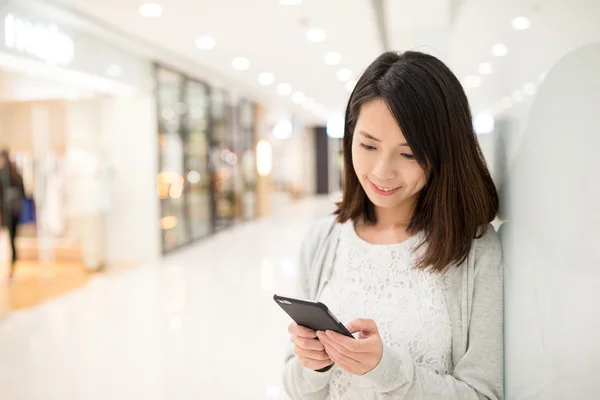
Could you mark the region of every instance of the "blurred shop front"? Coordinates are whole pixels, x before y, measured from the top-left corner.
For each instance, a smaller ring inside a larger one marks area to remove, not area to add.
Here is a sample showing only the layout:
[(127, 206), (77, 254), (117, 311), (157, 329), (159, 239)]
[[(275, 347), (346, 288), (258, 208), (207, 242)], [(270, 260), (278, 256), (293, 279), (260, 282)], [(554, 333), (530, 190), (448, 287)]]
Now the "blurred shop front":
[(256, 123), (257, 115), (257, 105), (249, 100), (236, 97), (223, 89), (212, 87), (207, 83), (157, 63), (155, 69), (158, 127), (159, 167), (157, 178), (157, 193), (160, 200), (160, 224), (162, 235), (162, 250), (166, 253), (232, 226), (237, 222), (257, 217)]
[[(0, 13), (0, 148), (7, 148), (24, 179), (26, 196), (17, 243), (20, 259), (48, 266), (63, 262), (78, 262), (93, 271), (114, 263), (146, 261), (156, 259), (159, 239), (155, 229), (158, 211), (152, 195), (155, 191), (153, 171), (156, 167), (156, 145), (152, 140), (156, 133), (151, 62), (118, 47), (61, 14), (45, 8), (12, 1), (1, 1)], [(8, 246), (3, 238), (0, 265), (7, 262)], [(41, 268), (40, 273), (52, 278), (54, 270)]]

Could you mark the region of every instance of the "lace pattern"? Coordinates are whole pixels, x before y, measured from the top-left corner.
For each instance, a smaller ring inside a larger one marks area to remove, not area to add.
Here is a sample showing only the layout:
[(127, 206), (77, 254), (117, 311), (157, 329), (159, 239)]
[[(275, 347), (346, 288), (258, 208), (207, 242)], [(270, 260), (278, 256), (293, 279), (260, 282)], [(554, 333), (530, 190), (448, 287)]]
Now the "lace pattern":
[[(375, 245), (367, 243), (357, 235), (352, 222), (343, 225), (331, 276), (319, 298), (344, 324), (356, 318), (370, 318), (376, 321), (384, 344), (393, 348), (407, 346), (416, 364), (427, 367), (439, 374), (451, 373), (451, 356), (452, 328), (444, 295), (436, 275), (412, 268), (415, 258), (415, 247), (421, 238), (417, 235), (400, 244), (388, 245)], [(376, 394), (354, 377), (334, 365), (329, 384), (329, 399), (381, 399)]]

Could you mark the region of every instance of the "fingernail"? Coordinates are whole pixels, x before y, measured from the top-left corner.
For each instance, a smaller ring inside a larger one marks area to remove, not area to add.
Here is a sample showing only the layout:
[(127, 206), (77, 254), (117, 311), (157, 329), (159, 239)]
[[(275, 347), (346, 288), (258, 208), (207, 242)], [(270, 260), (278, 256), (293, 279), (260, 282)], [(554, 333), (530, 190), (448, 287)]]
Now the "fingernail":
[(346, 323), (346, 328), (350, 331), (354, 328), (352, 324), (353, 323), (348, 323), (347, 325)]
[(334, 335), (332, 331), (328, 331), (326, 332), (328, 337), (333, 338), (334, 336)]

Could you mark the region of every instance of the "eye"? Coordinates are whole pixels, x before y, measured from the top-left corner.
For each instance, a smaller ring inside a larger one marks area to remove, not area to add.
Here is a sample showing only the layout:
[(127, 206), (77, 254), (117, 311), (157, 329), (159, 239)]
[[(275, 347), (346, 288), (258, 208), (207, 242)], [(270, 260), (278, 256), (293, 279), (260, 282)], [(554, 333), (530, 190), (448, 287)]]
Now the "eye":
[(401, 156), (408, 160), (414, 160), (414, 155), (406, 153), (402, 153)]
[(372, 146), (364, 144), (365, 143), (360, 143), (360, 147), (361, 147), (368, 151), (376, 150), (376, 148)]

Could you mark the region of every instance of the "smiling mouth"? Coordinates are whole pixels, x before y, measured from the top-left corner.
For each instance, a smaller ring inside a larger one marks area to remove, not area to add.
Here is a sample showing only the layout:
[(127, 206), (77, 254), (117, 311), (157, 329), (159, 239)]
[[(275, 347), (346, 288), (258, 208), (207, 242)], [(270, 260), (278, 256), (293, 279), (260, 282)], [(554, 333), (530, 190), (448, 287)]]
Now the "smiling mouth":
[(369, 179), (369, 180), (374, 187), (381, 191), (386, 192), (392, 192), (400, 188), (401, 187), (386, 187), (380, 186), (374, 183)]

